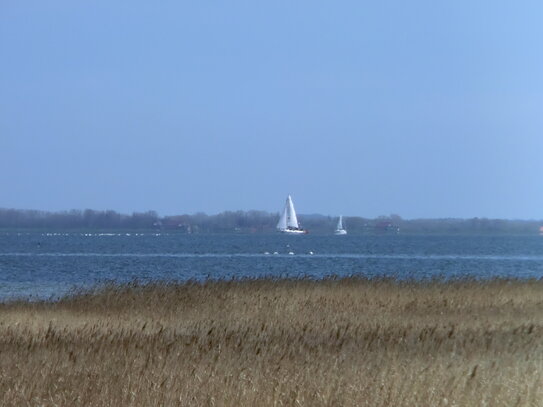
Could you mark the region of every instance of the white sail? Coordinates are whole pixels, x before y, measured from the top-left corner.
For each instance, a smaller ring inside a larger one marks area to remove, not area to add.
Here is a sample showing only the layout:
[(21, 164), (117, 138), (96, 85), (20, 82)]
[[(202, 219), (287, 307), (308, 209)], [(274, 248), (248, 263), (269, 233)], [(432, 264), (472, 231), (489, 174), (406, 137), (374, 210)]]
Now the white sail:
[(342, 215), (340, 215), (337, 226), (336, 230), (341, 230), (343, 229), (342, 220)]
[(296, 214), (292, 200), (290, 194), (287, 198), (286, 206), (287, 210), (287, 226), (293, 228), (297, 229), (299, 226)]
[(287, 207), (286, 205), (282, 213), (281, 214), (279, 221), (277, 225), (277, 229), (279, 230), (283, 230), (287, 229)]
[(297, 218), (296, 211), (295, 211), (291, 196), (289, 195), (286, 200), (285, 206), (281, 214), (277, 227), (278, 230), (284, 233), (293, 234), (304, 234), (308, 232), (300, 228)]
[(340, 215), (338, 222), (337, 227), (334, 233), (336, 235), (346, 235), (347, 233), (347, 232), (343, 227), (342, 220), (342, 216)]

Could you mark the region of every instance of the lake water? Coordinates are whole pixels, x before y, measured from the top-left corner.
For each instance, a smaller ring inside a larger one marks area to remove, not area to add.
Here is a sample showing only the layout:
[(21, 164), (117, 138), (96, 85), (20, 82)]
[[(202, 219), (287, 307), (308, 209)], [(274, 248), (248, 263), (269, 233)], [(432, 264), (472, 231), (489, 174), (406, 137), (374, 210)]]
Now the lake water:
[(160, 233), (101, 234), (97, 233), (0, 233), (0, 300), (16, 298), (55, 298), (76, 287), (87, 287), (106, 281), (124, 282), (133, 280), (146, 281), (154, 280), (179, 281), (189, 280), (273, 277), (298, 277), (321, 278), (329, 276), (384, 276), (402, 279), (454, 278), (469, 277), (484, 279), (497, 277), (516, 278), (543, 278), (543, 236), (416, 236), (394, 235), (370, 236), (328, 236), (310, 235), (300, 236), (268, 235), (191, 235)]

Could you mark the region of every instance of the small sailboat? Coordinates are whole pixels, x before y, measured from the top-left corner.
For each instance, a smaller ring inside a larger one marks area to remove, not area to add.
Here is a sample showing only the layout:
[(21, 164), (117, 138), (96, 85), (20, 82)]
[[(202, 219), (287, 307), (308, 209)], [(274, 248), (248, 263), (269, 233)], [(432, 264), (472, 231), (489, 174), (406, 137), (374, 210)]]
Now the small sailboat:
[(289, 234), (304, 234), (308, 232), (299, 226), (299, 225), (294, 207), (291, 196), (288, 195), (285, 206), (281, 214), (277, 227), (278, 231)]
[(347, 231), (343, 228), (342, 219), (342, 215), (340, 215), (336, 229), (334, 233), (336, 235), (346, 235), (347, 233)]

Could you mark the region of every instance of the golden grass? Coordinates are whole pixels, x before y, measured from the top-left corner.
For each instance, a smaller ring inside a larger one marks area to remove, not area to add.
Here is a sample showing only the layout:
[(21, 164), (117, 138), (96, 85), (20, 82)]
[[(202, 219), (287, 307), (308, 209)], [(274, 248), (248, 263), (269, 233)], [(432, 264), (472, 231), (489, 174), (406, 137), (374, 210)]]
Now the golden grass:
[(402, 283), (356, 279), (318, 281), (266, 280), (196, 284), (107, 287), (95, 292), (76, 295), (54, 303), (12, 303), (0, 305), (0, 405), (93, 406), (217, 405), (236, 406), (543, 406), (543, 281), (519, 281)]

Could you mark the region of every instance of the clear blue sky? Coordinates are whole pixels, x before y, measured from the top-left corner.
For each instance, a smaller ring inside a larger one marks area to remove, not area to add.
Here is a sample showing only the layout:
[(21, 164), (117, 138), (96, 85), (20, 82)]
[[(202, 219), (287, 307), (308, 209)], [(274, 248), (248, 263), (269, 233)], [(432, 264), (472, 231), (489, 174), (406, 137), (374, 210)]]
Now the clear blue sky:
[(299, 212), (372, 216), (395, 213), (405, 217), (466, 217), (543, 218), (543, 1), (520, 1), (256, 1), (43, 1), (5, 0), (0, 3), (0, 207), (60, 210), (75, 208), (113, 209), (124, 212), (154, 209), (162, 215), (203, 211), (210, 213), (236, 209), (279, 210), (290, 192)]

